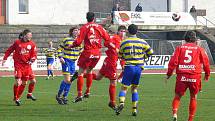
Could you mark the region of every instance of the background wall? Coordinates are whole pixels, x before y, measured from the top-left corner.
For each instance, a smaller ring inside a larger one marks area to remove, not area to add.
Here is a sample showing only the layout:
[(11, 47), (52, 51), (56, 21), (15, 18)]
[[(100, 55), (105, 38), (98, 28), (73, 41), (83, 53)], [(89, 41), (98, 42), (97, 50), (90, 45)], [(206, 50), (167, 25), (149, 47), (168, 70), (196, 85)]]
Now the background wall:
[(29, 0), (29, 13), (27, 14), (20, 14), (19, 11), (19, 5), (18, 0), (12, 0), (8, 1), (8, 24), (28, 24), (47, 25), (72, 25), (77, 24), (84, 23), (87, 21), (84, 19), (86, 15), (87, 14), (85, 13), (89, 11), (89, 0)]

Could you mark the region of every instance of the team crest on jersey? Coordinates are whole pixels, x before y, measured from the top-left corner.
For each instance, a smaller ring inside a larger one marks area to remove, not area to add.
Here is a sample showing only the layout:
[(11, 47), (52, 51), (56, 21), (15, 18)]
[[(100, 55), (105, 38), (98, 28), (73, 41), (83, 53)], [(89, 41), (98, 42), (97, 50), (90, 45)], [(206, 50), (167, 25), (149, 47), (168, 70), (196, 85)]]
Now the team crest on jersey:
[(27, 45), (27, 49), (31, 50), (29, 49), (31, 49), (31, 45)]

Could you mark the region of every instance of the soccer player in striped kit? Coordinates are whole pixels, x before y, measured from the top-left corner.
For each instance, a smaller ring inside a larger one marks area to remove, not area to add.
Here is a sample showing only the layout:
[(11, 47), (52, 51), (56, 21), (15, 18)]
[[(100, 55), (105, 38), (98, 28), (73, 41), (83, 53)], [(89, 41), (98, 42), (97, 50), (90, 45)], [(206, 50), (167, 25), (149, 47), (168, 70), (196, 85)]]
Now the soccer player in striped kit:
[(137, 115), (137, 111), (138, 95), (137, 88), (139, 84), (140, 76), (141, 78), (141, 73), (144, 67), (144, 59), (151, 56), (153, 54), (153, 50), (144, 39), (137, 38), (136, 34), (138, 30), (138, 28), (136, 25), (132, 24), (128, 26), (129, 37), (127, 39), (123, 40), (120, 46), (119, 54), (119, 58), (120, 57), (125, 60), (124, 75), (123, 73), (121, 90), (119, 93), (119, 105), (116, 110), (116, 115), (119, 115), (120, 113), (123, 109), (124, 108), (126, 95), (129, 86), (130, 87), (131, 85), (132, 99), (132, 115), (135, 116)]
[(62, 65), (62, 71), (64, 76), (64, 80), (62, 80), (62, 81), (59, 88), (58, 94), (56, 95), (56, 99), (59, 104), (67, 104), (68, 100), (67, 97), (70, 90), (71, 84), (71, 76), (74, 74), (75, 70), (75, 62), (78, 58), (82, 50), (82, 47), (80, 46), (73, 48), (69, 48), (69, 45), (72, 45), (79, 33), (79, 29), (76, 27), (74, 27), (69, 30), (69, 37), (64, 38), (60, 43), (59, 47), (58, 48), (58, 58), (59, 58)]
[(56, 52), (56, 48), (53, 47), (53, 42), (51, 41), (49, 41), (48, 44), (49, 47), (44, 49), (45, 50), (43, 50), (46, 56), (47, 62), (47, 79), (46, 77), (47, 81), (50, 77), (51, 74), (52, 78), (53, 79), (54, 79), (53, 66), (54, 60), (55, 62)]

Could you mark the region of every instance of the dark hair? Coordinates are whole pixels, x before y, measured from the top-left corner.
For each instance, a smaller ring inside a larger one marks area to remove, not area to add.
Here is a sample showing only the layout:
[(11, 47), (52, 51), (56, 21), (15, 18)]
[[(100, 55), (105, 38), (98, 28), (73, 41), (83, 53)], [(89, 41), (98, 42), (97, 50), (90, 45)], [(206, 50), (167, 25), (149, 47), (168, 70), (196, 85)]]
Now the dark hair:
[(134, 35), (137, 33), (138, 27), (134, 24), (132, 24), (128, 26), (128, 30), (129, 34)]
[(184, 38), (186, 42), (193, 42), (197, 41), (196, 32), (192, 31), (187, 31), (185, 34)]
[(28, 34), (28, 33), (32, 33), (31, 32), (29, 29), (25, 29), (24, 31), (23, 29), (22, 35), (24, 36)]
[(21, 32), (18, 37), (18, 39), (23, 39), (23, 32)]
[(122, 25), (121, 24), (118, 28), (118, 31), (122, 30), (126, 30), (126, 26)]
[(69, 29), (69, 36), (73, 36), (73, 33), (74, 29), (78, 29), (78, 27), (76, 26)]
[(92, 12), (87, 12), (86, 18), (88, 22), (92, 22), (94, 20), (95, 14)]

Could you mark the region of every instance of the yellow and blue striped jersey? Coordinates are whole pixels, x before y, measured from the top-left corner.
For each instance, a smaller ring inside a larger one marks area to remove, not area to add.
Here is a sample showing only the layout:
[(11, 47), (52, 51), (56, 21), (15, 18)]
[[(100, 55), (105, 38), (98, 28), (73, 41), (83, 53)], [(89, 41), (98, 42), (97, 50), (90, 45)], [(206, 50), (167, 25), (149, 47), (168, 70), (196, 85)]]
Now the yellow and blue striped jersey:
[(119, 57), (122, 58), (126, 61), (126, 65), (139, 65), (143, 68), (144, 63), (144, 59), (145, 59), (152, 55), (153, 54), (153, 50), (145, 40), (138, 38), (135, 36), (130, 36), (130, 37), (122, 41), (120, 46)]
[(74, 40), (75, 41), (73, 37), (69, 37), (65, 38), (61, 41), (60, 42), (58, 48), (58, 55), (59, 59), (61, 57), (73, 60), (75, 60), (73, 61), (77, 60), (82, 50), (82, 46), (77, 47), (73, 48), (68, 48), (68, 46), (73, 44)]
[(57, 48), (44, 48), (43, 51), (45, 54), (47, 58), (55, 58), (57, 50), (55, 49)]

